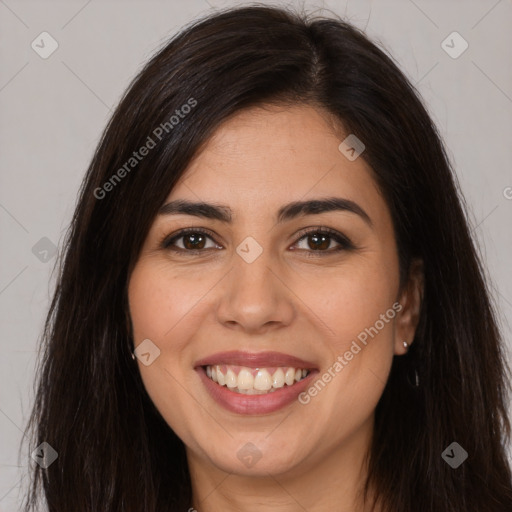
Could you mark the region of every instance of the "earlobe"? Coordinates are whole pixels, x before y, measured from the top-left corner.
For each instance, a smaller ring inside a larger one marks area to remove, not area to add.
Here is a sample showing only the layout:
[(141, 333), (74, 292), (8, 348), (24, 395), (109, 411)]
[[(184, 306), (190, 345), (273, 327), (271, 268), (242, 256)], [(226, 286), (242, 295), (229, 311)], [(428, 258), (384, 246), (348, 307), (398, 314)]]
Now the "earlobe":
[(416, 259), (412, 261), (409, 269), (408, 280), (403, 289), (399, 299), (402, 309), (397, 313), (395, 328), (395, 355), (405, 355), (413, 342), (419, 320), (424, 289), (424, 268), (422, 259)]

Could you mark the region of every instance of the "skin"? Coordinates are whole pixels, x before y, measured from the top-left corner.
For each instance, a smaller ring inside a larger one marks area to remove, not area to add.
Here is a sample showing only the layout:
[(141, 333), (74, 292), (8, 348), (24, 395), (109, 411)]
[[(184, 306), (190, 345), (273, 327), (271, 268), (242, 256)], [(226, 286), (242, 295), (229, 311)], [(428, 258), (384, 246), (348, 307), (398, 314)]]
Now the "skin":
[[(129, 282), (129, 301), (135, 346), (148, 337), (162, 352), (149, 367), (137, 361), (146, 390), (167, 423), (185, 443), (193, 485), (193, 505), (199, 512), (228, 511), (367, 511), (358, 493), (366, 475), (366, 454), (372, 438), (375, 408), (384, 389), (394, 355), (405, 354), (404, 341), (412, 342), (417, 325), (423, 284), (420, 264), (412, 266), (409, 283), (400, 291), (398, 257), (390, 212), (363, 157), (350, 162), (337, 148), (347, 135), (326, 111), (303, 104), (290, 107), (265, 106), (243, 111), (223, 123), (197, 156), (167, 198), (229, 205), (233, 213), (232, 224), (181, 214), (156, 217)], [(199, 359), (225, 350), (280, 351), (313, 362), (323, 374), (365, 329), (373, 325), (398, 300), (401, 309), (306, 406), (296, 401), (277, 412), (251, 416), (232, 413), (220, 407), (207, 392), (193, 365)], [(369, 214), (373, 227), (353, 212), (334, 211), (300, 217), (276, 225), (276, 210), (292, 201), (334, 196), (353, 200)], [(174, 253), (159, 246), (161, 239), (186, 227), (209, 229), (215, 236), (206, 240), (202, 254), (185, 253), (184, 244), (191, 248), (189, 236), (174, 242), (184, 252)], [(324, 227), (332, 228), (350, 238), (356, 249), (333, 252), (339, 245), (332, 237), (326, 249), (318, 249), (311, 237), (296, 236), (300, 229)], [(250, 235), (264, 250), (250, 265), (237, 254), (236, 247)], [(247, 442), (254, 443), (262, 457), (251, 467), (244, 466), (236, 454)]]

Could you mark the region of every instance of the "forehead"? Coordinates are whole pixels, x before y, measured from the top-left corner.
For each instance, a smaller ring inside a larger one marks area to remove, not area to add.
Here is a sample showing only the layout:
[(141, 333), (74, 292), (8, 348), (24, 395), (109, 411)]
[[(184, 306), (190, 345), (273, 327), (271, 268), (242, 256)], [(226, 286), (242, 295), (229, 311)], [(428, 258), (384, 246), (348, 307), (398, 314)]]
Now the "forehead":
[(337, 195), (364, 203), (377, 215), (379, 206), (385, 208), (370, 168), (361, 157), (351, 162), (338, 148), (347, 135), (328, 113), (308, 105), (255, 107), (238, 113), (220, 125), (187, 169), (180, 180), (170, 193), (167, 199), (185, 198), (193, 200), (214, 201), (231, 205), (234, 211), (260, 213), (269, 209), (276, 210), (284, 203), (312, 198)]

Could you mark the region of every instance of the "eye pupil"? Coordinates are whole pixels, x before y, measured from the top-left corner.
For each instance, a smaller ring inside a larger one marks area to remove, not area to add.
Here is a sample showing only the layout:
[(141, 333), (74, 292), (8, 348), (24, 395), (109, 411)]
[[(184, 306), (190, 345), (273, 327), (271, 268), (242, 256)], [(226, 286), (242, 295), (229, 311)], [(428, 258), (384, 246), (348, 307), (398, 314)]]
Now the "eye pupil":
[(314, 233), (309, 236), (310, 240), (314, 241), (313, 242), (313, 246), (311, 243), (307, 243), (311, 249), (326, 249), (329, 247), (330, 241), (330, 237), (327, 235), (322, 234), (318, 233)]
[[(184, 235), (184, 246), (188, 249), (194, 250), (195, 249), (200, 249), (204, 248), (205, 237), (200, 234), (196, 233), (192, 233), (190, 234)], [(191, 240), (191, 244), (187, 243)]]

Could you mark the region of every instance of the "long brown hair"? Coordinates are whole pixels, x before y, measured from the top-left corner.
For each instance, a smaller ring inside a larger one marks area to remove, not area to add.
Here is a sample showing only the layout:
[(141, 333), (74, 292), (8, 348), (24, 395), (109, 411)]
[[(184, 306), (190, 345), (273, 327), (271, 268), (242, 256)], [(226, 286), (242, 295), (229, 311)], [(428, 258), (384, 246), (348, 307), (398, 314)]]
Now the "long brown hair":
[[(312, 18), (279, 8), (256, 6), (225, 10), (191, 24), (161, 48), (131, 83), (104, 132), (82, 184), (60, 262), (58, 280), (42, 336), (36, 398), (29, 424), (33, 447), (47, 441), (58, 453), (58, 459), (45, 470), (33, 463), (32, 486), (25, 505), (26, 512), (32, 511), (41, 493), (51, 512), (186, 511), (190, 505), (191, 490), (184, 446), (153, 405), (130, 356), (131, 337), (126, 286), (145, 237), (159, 209), (193, 157), (222, 121), (247, 107), (269, 103), (306, 103), (324, 107), (367, 146), (362, 156), (369, 163), (390, 210), (397, 237), (401, 276), (405, 277), (413, 257), (424, 261), (425, 285), (419, 328), (409, 353), (394, 360), (391, 373), (376, 411), (367, 488), (374, 487), (385, 512), (512, 511), (511, 473), (506, 454), (511, 429), (506, 410), (510, 375), (484, 275), (468, 226), (463, 200), (439, 135), (417, 93), (393, 61), (358, 29), (339, 19)], [(468, 453), (467, 461), (454, 470), (440, 455), (454, 441)], [(131, 162), (132, 153), (148, 143), (148, 136), (155, 142), (144, 157)], [(176, 111), (195, 102), (193, 108)]]

